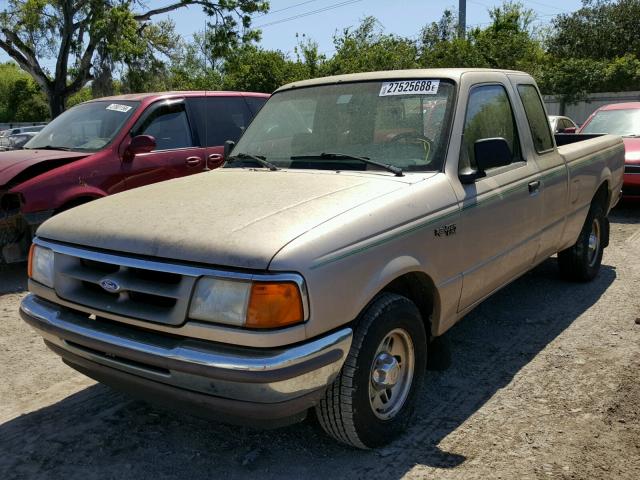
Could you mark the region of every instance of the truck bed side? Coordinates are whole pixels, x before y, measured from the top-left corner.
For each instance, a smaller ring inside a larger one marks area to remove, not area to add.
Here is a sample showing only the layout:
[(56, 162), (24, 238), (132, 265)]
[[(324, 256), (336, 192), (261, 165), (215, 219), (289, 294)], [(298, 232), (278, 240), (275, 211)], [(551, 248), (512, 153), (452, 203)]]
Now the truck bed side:
[(600, 186), (607, 182), (608, 197), (607, 211), (615, 205), (618, 201), (622, 183), (624, 164), (624, 145), (620, 136), (604, 135), (558, 146), (558, 151), (566, 162), (568, 173), (568, 187), (569, 191), (567, 211), (568, 215), (561, 248), (566, 248), (574, 243), (582, 227), (590, 204)]

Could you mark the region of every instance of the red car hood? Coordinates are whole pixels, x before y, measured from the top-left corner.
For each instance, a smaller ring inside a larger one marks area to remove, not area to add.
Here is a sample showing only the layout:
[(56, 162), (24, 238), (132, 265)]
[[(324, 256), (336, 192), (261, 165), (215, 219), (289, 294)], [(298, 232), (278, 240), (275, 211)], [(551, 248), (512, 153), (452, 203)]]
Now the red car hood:
[(623, 139), (625, 147), (625, 164), (640, 164), (640, 138), (630, 138), (628, 137)]
[[(8, 184), (19, 175), (35, 165), (48, 162), (54, 168), (70, 161), (86, 157), (88, 153), (48, 150), (16, 150), (0, 153), (0, 188)], [(27, 173), (21, 180), (26, 180), (30, 178)], [(38, 173), (42, 173), (42, 169), (38, 169)]]

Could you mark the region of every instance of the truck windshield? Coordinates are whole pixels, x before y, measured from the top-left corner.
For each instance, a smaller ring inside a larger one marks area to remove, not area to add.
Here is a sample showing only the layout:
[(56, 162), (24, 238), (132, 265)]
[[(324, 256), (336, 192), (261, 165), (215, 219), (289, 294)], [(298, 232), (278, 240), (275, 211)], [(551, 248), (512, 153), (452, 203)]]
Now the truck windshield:
[(640, 109), (620, 109), (616, 110), (602, 110), (596, 113), (589, 123), (582, 129), (581, 133), (606, 133), (624, 136), (640, 136)]
[(52, 149), (85, 151), (94, 152), (100, 150), (110, 143), (125, 123), (131, 116), (138, 106), (138, 102), (124, 101), (102, 101), (83, 103), (68, 110), (53, 120), (33, 138), (25, 144), (25, 149)]
[[(264, 106), (239, 141), (232, 153), (259, 156), (281, 168), (301, 168), (350, 170), (380, 170), (379, 166), (350, 158), (354, 156), (365, 157), (378, 163), (400, 168), (404, 171), (424, 171), (441, 169), (445, 155), (455, 88), (451, 81), (430, 78), (333, 84), (287, 90), (275, 94)], [(227, 166), (238, 166), (236, 161)]]

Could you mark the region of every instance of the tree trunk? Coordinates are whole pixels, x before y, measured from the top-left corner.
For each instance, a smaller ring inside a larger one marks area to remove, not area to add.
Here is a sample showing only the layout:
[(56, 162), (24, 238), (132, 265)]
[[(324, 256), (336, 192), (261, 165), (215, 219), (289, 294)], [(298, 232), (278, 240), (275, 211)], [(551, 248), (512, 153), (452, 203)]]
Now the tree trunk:
[(48, 91), (47, 94), (48, 101), (52, 120), (58, 116), (65, 111), (66, 107), (66, 95), (58, 93), (54, 91)]

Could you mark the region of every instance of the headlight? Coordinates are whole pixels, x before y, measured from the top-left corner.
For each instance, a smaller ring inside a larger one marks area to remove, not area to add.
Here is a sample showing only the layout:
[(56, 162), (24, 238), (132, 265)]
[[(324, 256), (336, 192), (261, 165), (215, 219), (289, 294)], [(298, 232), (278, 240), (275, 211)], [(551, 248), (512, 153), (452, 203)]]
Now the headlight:
[(256, 282), (203, 277), (198, 281), (190, 306), (189, 317), (194, 319), (212, 322), (252, 328), (274, 328), (286, 326), (304, 321), (304, 311), (300, 289), (295, 282)]
[(30, 249), (28, 268), (28, 274), (30, 278), (52, 289), (54, 285), (54, 254), (52, 250), (33, 244)]

